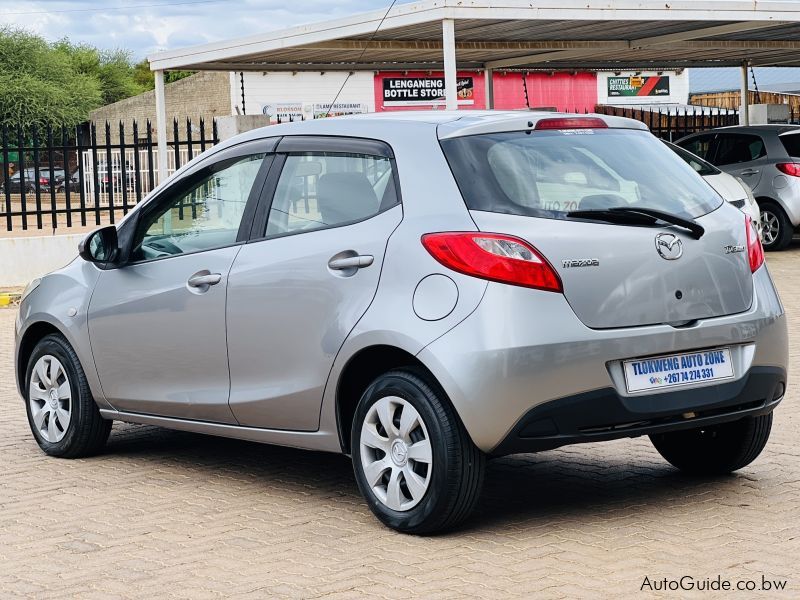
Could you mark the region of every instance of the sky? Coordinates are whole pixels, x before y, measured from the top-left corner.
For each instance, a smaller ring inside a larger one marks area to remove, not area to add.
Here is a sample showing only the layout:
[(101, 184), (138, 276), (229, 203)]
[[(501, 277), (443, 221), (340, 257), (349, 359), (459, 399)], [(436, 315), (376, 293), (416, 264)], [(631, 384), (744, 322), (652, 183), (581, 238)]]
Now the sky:
[[(0, 28), (6, 26), (24, 28), (52, 41), (67, 37), (74, 43), (85, 43), (103, 49), (125, 49), (131, 51), (134, 59), (138, 60), (159, 51), (250, 35), (265, 31), (336, 18), (367, 11), (388, 9), (390, 0), (89, 0), (0, 0)], [(690, 76), (692, 91), (735, 88), (739, 83), (739, 71), (735, 69), (691, 69)], [(800, 69), (758, 69), (755, 77), (765, 83), (800, 82)], [(398, 5), (411, 0), (397, 0)]]
[[(346, 16), (356, 13), (387, 8), (391, 0), (97, 0), (0, 0), (0, 27), (20, 27), (38, 34), (53, 42), (67, 36), (73, 43), (85, 43), (104, 49), (124, 48), (131, 51), (137, 60), (158, 51), (255, 34), (264, 31)], [(397, 0), (399, 4), (409, 0)]]

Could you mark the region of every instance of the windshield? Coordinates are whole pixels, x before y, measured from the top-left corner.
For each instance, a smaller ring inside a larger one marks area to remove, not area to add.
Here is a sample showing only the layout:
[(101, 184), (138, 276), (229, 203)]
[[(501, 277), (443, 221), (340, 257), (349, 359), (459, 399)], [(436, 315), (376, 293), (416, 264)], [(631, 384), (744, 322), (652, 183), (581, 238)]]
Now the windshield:
[(469, 209), (510, 214), (562, 219), (571, 211), (603, 209), (624, 206), (654, 209), (691, 219), (701, 216), (719, 207), (723, 200), (697, 174), (691, 167), (649, 132), (618, 129), (576, 129), (572, 130), (502, 132), (442, 140), (442, 148)]

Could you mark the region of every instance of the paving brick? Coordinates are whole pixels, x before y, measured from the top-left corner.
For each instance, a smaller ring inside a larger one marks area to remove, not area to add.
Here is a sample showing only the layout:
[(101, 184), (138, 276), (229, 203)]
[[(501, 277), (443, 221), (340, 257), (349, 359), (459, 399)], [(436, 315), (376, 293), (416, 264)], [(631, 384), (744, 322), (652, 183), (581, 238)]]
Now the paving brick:
[[(340, 457), (127, 424), (115, 424), (106, 453), (93, 459), (69, 461), (46, 458), (33, 442), (12, 376), (14, 308), (0, 311), (0, 598), (299, 598), (567, 598), (632, 597), (647, 575), (651, 580), (689, 575), (699, 579), (721, 575), (732, 580), (789, 579), (789, 588), (781, 597), (800, 597), (797, 557), (800, 552), (800, 384), (800, 327), (793, 318), (800, 306), (800, 244), (767, 258), (790, 317), (791, 380), (786, 400), (777, 411), (771, 442), (758, 460), (734, 476), (705, 480), (682, 476), (663, 461), (645, 438), (583, 445), (538, 454), (508, 457), (489, 462), (485, 489), (475, 517), (458, 531), (426, 539), (399, 535), (379, 525), (358, 496), (349, 460)], [(678, 597), (673, 593), (640, 594), (644, 597)]]

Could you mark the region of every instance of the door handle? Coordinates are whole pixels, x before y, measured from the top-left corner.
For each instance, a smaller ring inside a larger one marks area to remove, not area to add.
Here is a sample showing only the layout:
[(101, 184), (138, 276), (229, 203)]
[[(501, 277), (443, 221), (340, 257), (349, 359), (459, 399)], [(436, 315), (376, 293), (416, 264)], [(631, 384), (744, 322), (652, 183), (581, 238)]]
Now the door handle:
[(746, 169), (742, 171), (741, 170), (740, 175), (746, 176), (755, 175), (761, 172), (757, 169)]
[(359, 255), (348, 257), (331, 259), (328, 264), (330, 269), (343, 271), (367, 267), (373, 264), (374, 260), (374, 256), (370, 255)]
[(190, 277), (187, 283), (189, 287), (196, 288), (204, 292), (209, 287), (221, 283), (222, 275), (218, 273), (210, 273), (206, 272), (200, 272)]

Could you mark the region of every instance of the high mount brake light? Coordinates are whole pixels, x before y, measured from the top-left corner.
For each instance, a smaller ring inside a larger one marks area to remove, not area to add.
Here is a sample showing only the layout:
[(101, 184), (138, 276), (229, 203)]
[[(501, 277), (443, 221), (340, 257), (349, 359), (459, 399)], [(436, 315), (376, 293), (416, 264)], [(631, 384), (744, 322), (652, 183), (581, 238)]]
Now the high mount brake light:
[(500, 234), (476, 232), (446, 232), (422, 235), (422, 244), (431, 255), (444, 266), (464, 274), (497, 282), (559, 293), (563, 290), (560, 278), (548, 261), (532, 246), (522, 239)]
[(780, 171), (787, 175), (795, 177), (800, 177), (800, 163), (780, 163), (775, 165)]
[(554, 130), (577, 129), (605, 129), (609, 127), (606, 122), (599, 118), (593, 117), (567, 117), (563, 118), (545, 118), (538, 121), (533, 129), (538, 130)]
[(762, 245), (753, 222), (750, 216), (745, 216), (746, 229), (747, 251), (751, 272), (755, 273), (760, 268), (764, 262), (764, 253)]

